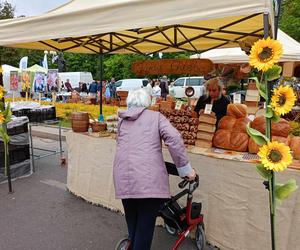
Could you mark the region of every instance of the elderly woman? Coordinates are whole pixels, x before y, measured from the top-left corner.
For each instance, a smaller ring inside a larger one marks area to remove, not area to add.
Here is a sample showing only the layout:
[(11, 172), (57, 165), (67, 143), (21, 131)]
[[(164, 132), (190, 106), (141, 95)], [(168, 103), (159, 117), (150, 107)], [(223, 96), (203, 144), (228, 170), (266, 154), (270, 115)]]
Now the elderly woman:
[(196, 112), (199, 114), (200, 111), (205, 109), (206, 104), (212, 104), (212, 110), (215, 114), (217, 119), (217, 124), (220, 119), (224, 116), (225, 116), (227, 111), (227, 107), (230, 102), (222, 93), (223, 93), (223, 86), (219, 79), (218, 78), (214, 78), (209, 80), (208, 80), (205, 85), (206, 93), (205, 95), (201, 96), (198, 100), (194, 110)]
[(160, 208), (165, 199), (170, 197), (168, 175), (162, 153), (162, 139), (168, 149), (181, 177), (186, 177), (190, 180), (195, 179), (195, 171), (192, 169), (187, 157), (187, 153), (182, 139), (180, 134), (161, 113), (146, 109), (151, 103), (150, 97), (145, 90), (140, 89), (129, 93), (127, 100), (128, 110), (119, 111), (120, 120), (118, 125), (117, 146), (113, 171), (116, 198), (122, 199), (132, 250), (142, 249), (145, 250), (150, 249), (157, 215)]

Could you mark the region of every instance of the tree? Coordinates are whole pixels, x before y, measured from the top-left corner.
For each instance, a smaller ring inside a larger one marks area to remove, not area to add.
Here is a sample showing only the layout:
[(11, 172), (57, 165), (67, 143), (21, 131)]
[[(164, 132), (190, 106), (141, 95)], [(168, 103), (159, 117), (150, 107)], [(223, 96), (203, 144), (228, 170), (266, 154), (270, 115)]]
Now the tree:
[(300, 42), (300, 4), (299, 0), (284, 0), (282, 3), (282, 12), (280, 18), (280, 22), (279, 27), (285, 32), (299, 42)]

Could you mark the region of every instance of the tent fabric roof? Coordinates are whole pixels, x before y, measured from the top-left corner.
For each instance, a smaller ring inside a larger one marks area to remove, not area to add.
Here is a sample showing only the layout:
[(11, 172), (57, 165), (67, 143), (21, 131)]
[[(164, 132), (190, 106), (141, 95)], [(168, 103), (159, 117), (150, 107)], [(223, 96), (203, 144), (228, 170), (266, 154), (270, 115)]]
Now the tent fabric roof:
[(24, 71), (37, 72), (41, 72), (47, 74), (48, 70), (48, 69), (45, 68), (40, 66), (41, 65), (34, 64), (34, 65), (25, 69), (24, 70)]
[(142, 53), (188, 51), (203, 51), (219, 47), (238, 47), (238, 41), (251, 37), (259, 37), (263, 35), (263, 13), (270, 14), (269, 22), (273, 28), (273, 0), (235, 0), (225, 1), (217, 0), (213, 1), (199, 0), (97, 0), (74, 0), (58, 8), (39, 16), (4, 20), (0, 22), (0, 46), (47, 50), (57, 50), (81, 53)]
[[(209, 59), (215, 63), (226, 63), (224, 64), (233, 63), (245, 63), (249, 61), (249, 57), (239, 48), (223, 48), (221, 49), (215, 49), (199, 54), (192, 55), (191, 58), (198, 58)], [(280, 62), (291, 61), (300, 61), (300, 44), (295, 40), (282, 31), (278, 29), (278, 35), (277, 39), (282, 43), (283, 47), (283, 55), (280, 59)]]

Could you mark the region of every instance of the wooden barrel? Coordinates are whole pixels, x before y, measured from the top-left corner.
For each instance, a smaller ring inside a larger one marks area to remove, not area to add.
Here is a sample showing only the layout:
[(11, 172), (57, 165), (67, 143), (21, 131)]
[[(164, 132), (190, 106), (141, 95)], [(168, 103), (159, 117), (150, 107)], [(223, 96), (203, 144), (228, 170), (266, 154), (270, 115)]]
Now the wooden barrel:
[(87, 112), (73, 112), (71, 116), (72, 126), (73, 131), (76, 132), (87, 132), (89, 127), (89, 116)]

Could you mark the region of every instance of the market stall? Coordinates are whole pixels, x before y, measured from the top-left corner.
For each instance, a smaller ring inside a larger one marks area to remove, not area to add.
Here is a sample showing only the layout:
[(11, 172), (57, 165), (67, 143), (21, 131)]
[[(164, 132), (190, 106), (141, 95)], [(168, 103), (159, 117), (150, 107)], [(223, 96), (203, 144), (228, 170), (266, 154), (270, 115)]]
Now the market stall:
[[(270, 241), (269, 234), (268, 205), (266, 201), (269, 193), (263, 188), (262, 179), (255, 170), (253, 162), (257, 161), (257, 156), (253, 154), (216, 149), (202, 149), (190, 146), (188, 155), (192, 165), (200, 175), (200, 186), (195, 193), (195, 201), (202, 201), (207, 241), (223, 249), (247, 249), (251, 250), (262, 249), (269, 249)], [(114, 190), (112, 168), (116, 145), (114, 136), (98, 138), (96, 134), (91, 136), (86, 133), (80, 133), (68, 132), (67, 137), (68, 151), (68, 176), (67, 185), (69, 190), (76, 195), (92, 203), (100, 205), (116, 211), (122, 211), (121, 201), (114, 198)], [(298, 189), (290, 199), (284, 202), (278, 209), (278, 222), (280, 222), (280, 233), (278, 233), (278, 249), (297, 249), (300, 243), (298, 232), (300, 228), (300, 193)], [(295, 178), (300, 184), (299, 162), (295, 161), (292, 167), (279, 176), (281, 182), (291, 178)], [(178, 190), (177, 184), (181, 180), (177, 177), (170, 177), (171, 191), (175, 194)], [(165, 160), (171, 159), (166, 149), (164, 149)]]

